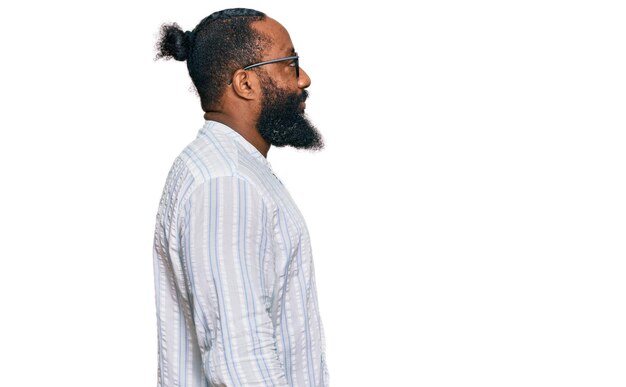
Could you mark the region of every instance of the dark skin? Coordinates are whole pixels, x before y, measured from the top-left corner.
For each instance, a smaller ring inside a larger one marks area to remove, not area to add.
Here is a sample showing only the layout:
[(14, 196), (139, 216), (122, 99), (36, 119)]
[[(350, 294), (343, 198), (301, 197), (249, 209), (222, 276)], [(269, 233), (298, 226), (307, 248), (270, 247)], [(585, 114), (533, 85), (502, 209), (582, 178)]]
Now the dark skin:
[[(250, 143), (266, 158), (271, 145), (259, 134), (257, 123), (261, 109), (263, 96), (261, 85), (261, 80), (254, 69), (246, 70), (240, 69), (234, 72), (231, 84), (226, 89), (218, 105), (204, 114), (204, 118), (225, 124), (234, 130)], [(273, 19), (266, 17), (263, 21), (252, 22), (252, 27), (262, 34), (270, 38), (270, 42), (263, 53), (261, 61), (291, 56), (295, 53), (293, 44), (287, 31), (283, 26)], [(300, 67), (299, 78), (295, 77), (295, 71), (288, 61), (264, 65), (263, 69), (279, 88), (290, 91), (297, 91), (301, 94), (303, 90), (310, 86), (311, 81), (307, 73)], [(303, 104), (302, 109), (306, 108)]]

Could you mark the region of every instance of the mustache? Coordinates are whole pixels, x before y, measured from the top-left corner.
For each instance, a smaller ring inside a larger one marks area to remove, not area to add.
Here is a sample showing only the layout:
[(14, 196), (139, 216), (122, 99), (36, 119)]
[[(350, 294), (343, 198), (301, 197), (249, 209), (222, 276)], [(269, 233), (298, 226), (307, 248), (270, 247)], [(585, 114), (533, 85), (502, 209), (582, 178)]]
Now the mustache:
[(303, 90), (301, 94), (298, 97), (298, 103), (300, 103), (304, 102), (308, 99), (309, 95), (309, 92), (307, 90)]

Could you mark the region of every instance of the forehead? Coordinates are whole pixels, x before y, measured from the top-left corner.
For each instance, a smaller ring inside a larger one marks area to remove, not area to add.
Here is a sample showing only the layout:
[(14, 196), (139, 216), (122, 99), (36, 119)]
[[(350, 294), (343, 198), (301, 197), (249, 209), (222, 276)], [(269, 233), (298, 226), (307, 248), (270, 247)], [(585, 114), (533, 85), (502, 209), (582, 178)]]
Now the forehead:
[(288, 56), (292, 54), (294, 50), (293, 44), (287, 30), (279, 23), (272, 18), (266, 17), (264, 20), (253, 22), (252, 27), (270, 39), (270, 42), (266, 48), (262, 59), (272, 59), (281, 56)]

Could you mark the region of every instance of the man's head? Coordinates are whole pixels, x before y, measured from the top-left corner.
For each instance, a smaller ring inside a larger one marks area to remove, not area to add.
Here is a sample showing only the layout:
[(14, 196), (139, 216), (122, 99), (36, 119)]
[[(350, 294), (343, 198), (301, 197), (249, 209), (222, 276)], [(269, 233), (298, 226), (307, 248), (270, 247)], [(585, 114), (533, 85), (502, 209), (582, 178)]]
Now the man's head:
[(201, 21), (192, 32), (183, 32), (177, 24), (163, 25), (157, 48), (157, 58), (186, 60), (189, 73), (200, 97), (203, 110), (208, 113), (215, 112), (225, 116), (249, 118), (265, 141), (269, 144), (277, 146), (291, 145), (298, 148), (319, 149), (324, 147), (320, 135), (304, 114), (305, 102), (308, 94), (305, 90), (311, 83), (308, 74), (298, 66), (298, 59), (289, 35), (282, 25), (258, 11), (247, 9), (229, 9), (213, 13)]
[(204, 111), (209, 111), (217, 105), (231, 77), (231, 72), (240, 67), (242, 63), (252, 63), (260, 59), (261, 54), (268, 43), (267, 39), (252, 28), (251, 23), (266, 19), (265, 13), (253, 10), (237, 8), (218, 11), (205, 18), (191, 31), (184, 32), (176, 23), (163, 25), (161, 29), (161, 36), (157, 43), (157, 58), (174, 59), (187, 62), (188, 71), (201, 99), (201, 105)]

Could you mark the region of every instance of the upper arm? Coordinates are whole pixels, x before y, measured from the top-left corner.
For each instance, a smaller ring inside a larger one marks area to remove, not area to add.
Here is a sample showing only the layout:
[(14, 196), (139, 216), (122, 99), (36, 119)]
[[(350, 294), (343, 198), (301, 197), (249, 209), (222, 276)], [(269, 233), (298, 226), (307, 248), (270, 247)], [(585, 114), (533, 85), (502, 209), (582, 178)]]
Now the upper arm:
[(188, 270), (190, 292), (194, 297), (196, 324), (200, 324), (198, 332), (213, 361), (214, 369), (208, 371), (220, 376), (221, 380), (256, 380), (281, 382), (283, 373), (278, 358), (274, 337), (274, 326), (267, 309), (271, 286), (267, 280), (265, 264), (271, 237), (268, 228), (268, 209), (265, 201), (256, 187), (241, 178), (228, 176), (212, 179), (195, 189), (189, 200), (181, 243), (186, 249), (184, 256)]

